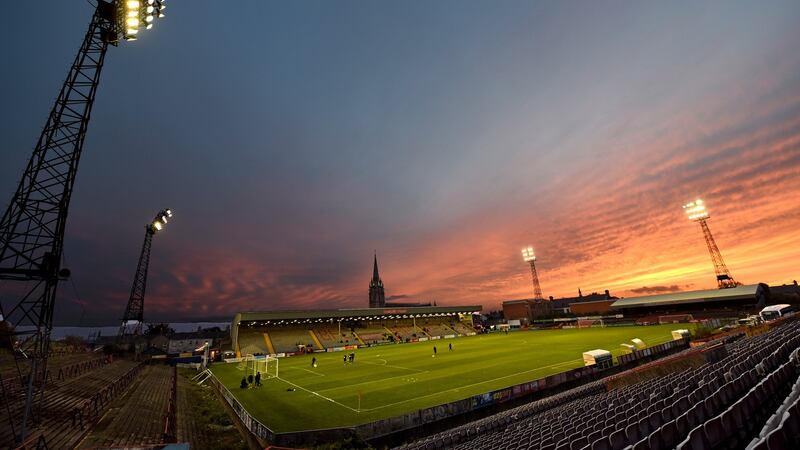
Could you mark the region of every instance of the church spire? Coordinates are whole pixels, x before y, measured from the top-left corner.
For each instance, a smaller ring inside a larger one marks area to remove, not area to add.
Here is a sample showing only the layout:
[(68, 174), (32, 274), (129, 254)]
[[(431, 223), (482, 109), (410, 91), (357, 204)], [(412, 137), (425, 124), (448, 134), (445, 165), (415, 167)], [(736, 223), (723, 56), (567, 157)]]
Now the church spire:
[(369, 308), (380, 308), (385, 306), (385, 300), (384, 287), (379, 275), (377, 260), (377, 252), (374, 253), (373, 268), (373, 276), (369, 284)]
[(372, 281), (375, 282), (380, 281), (377, 259), (377, 254), (375, 250), (374, 255), (374, 261), (373, 276)]

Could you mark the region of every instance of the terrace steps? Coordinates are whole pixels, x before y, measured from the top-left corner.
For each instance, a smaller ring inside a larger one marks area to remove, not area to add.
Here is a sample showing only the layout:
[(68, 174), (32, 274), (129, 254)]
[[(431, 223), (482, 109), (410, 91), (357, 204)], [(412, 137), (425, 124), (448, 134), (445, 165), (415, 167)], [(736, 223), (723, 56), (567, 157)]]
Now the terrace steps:
[(312, 330), (308, 330), (308, 332), (317, 349), (319, 349), (324, 350), (325, 348), (322, 344), (320, 340), (317, 336), (315, 332)]
[(353, 332), (353, 334), (358, 342), (362, 345), (365, 345), (364, 341), (361, 338), (356, 332)]
[(267, 332), (264, 332), (263, 335), (265, 343), (270, 354), (276, 354), (275, 348), (274, 347), (272, 341)]

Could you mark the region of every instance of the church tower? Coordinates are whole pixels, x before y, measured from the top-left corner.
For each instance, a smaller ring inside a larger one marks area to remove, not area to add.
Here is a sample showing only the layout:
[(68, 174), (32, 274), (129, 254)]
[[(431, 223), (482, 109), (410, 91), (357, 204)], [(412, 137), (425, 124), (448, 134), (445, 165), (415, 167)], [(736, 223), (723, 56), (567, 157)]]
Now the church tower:
[(385, 296), (383, 283), (379, 276), (377, 261), (377, 256), (375, 253), (374, 259), (373, 276), (369, 286), (369, 308), (381, 308), (385, 306)]

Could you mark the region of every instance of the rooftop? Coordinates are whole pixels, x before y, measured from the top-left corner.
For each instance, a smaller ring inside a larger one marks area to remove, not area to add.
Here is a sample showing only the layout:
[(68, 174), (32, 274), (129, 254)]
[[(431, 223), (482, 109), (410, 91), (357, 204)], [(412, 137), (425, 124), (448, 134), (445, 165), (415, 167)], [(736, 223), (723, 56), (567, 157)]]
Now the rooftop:
[(705, 302), (724, 301), (747, 300), (755, 300), (760, 286), (758, 283), (751, 285), (739, 286), (732, 288), (703, 290), (695, 291), (686, 291), (648, 296), (625, 298), (615, 301), (611, 306), (612, 309), (661, 306), (666, 305), (675, 305)]

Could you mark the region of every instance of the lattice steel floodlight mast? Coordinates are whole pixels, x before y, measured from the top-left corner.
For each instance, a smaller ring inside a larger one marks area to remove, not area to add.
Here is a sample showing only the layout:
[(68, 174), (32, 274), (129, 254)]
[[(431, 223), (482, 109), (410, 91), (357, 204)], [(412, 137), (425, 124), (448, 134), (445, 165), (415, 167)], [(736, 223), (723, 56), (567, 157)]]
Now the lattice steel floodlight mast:
[(0, 375), (0, 388), (11, 428), (17, 442), (25, 440), (27, 423), (34, 413), (34, 397), (42, 399), (47, 377), (47, 361), (58, 281), (69, 276), (69, 271), (61, 266), (64, 234), (68, 210), (76, 174), (104, 59), (109, 44), (116, 46), (120, 40), (134, 40), (141, 27), (150, 28), (155, 17), (163, 17), (163, 0), (115, 0), (111, 2), (98, 0), (87, 32), (48, 118), (14, 195), (0, 221), (0, 280), (19, 283), (22, 296), (13, 298), (0, 297), (0, 316), (10, 325), (2, 338), (12, 341), (19, 380), (24, 386), (25, 405), (23, 411), (12, 411), (6, 385)]
[(708, 226), (707, 221), (710, 217), (703, 200), (698, 199), (693, 202), (688, 203), (683, 206), (688, 218), (693, 221), (699, 223), (702, 229), (715, 271), (719, 289), (736, 287), (740, 284), (733, 279), (728, 269), (723, 260), (719, 249)]
[(152, 222), (146, 225), (145, 237), (137, 267), (128, 303), (123, 317), (118, 336), (121, 338), (127, 334), (140, 335), (142, 334), (144, 300), (152, 241), (153, 236), (164, 228), (172, 214), (171, 209), (163, 209), (156, 216)]
[(524, 261), (528, 262), (530, 266), (531, 273), (533, 286), (534, 290), (534, 299), (539, 300), (543, 300), (543, 296), (540, 285), (537, 272), (535, 266), (535, 262), (536, 258), (533, 247), (529, 246), (529, 247), (522, 249), (522, 254)]

